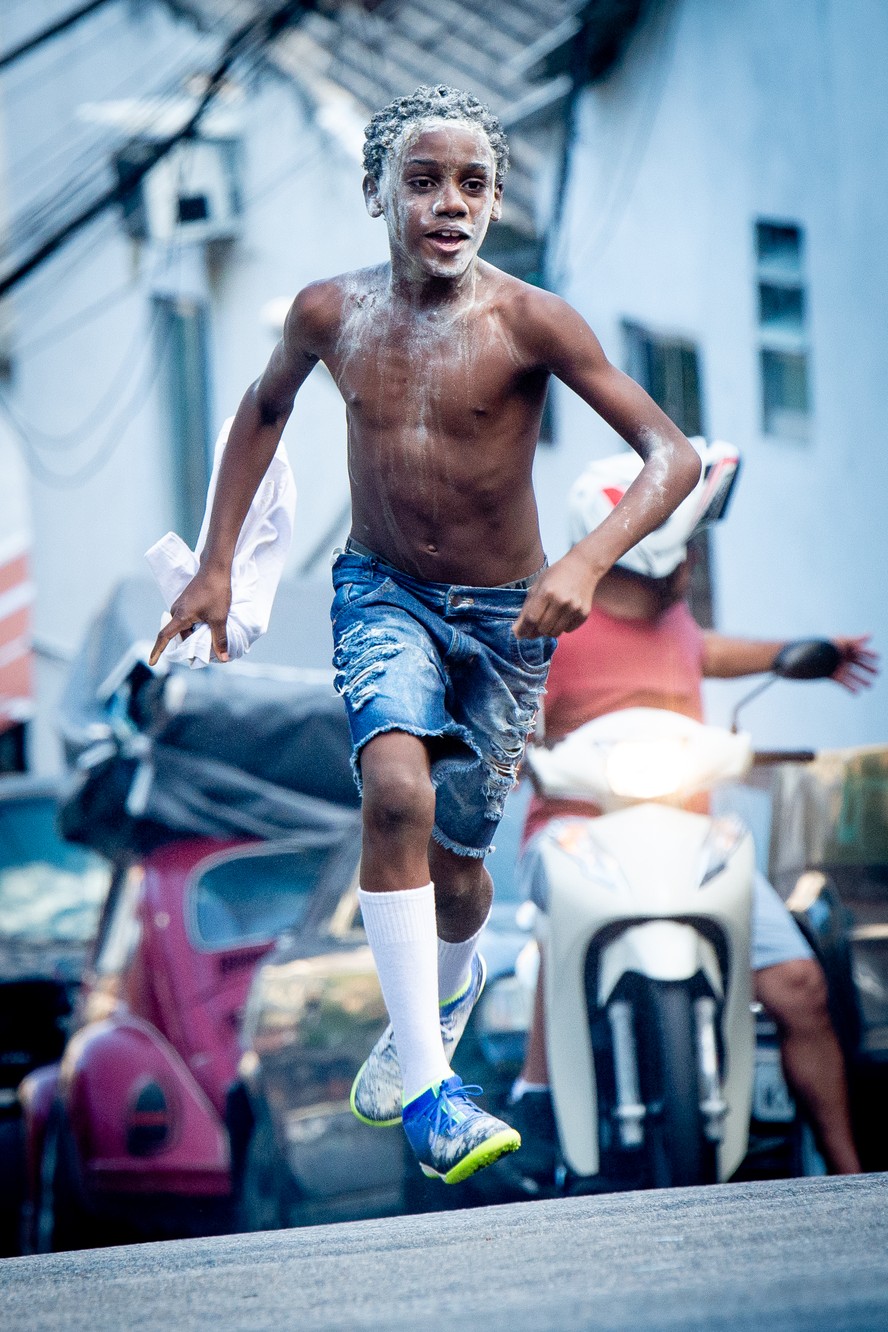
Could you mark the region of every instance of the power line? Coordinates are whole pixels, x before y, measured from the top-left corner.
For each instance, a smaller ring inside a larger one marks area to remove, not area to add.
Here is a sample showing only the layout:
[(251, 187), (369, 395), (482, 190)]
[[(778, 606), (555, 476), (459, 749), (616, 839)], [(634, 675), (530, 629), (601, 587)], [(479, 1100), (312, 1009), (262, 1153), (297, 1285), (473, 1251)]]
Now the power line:
[(116, 185), (102, 194), (33, 251), (31, 255), (0, 280), (0, 300), (76, 234), (113, 204), (120, 202), (138, 186), (151, 169), (181, 142), (193, 136), (208, 108), (219, 92), (233, 64), (257, 40), (260, 48), (274, 38), (292, 19), (305, 12), (305, 6), (296, 0), (289, 0), (270, 15), (247, 23), (235, 32), (225, 45), (221, 58), (209, 76), (204, 90), (195, 109), (181, 128), (147, 148), (141, 162), (128, 164)]
[(23, 57), (106, 5), (111, 0), (89, 0), (62, 18), (5, 53), (0, 54), (0, 72)]
[[(49, 137), (30, 145), (26, 156), (12, 160), (11, 167), (18, 191), (27, 191), (28, 182), (37, 176), (43, 181), (53, 174), (56, 163), (64, 161), (69, 171), (68, 182), (78, 181), (99, 156), (119, 146), (119, 129), (84, 128), (78, 139), (61, 141), (56, 125)], [(146, 77), (162, 64), (169, 69), (161, 82), (139, 93), (140, 97), (156, 104), (154, 112), (143, 133), (150, 138), (150, 128), (181, 95), (183, 80), (192, 69), (195, 54), (207, 46), (209, 38), (204, 31), (183, 46), (178, 30), (163, 51), (163, 58), (154, 49), (150, 56), (128, 71), (123, 78), (102, 90), (103, 101), (112, 100), (137, 86), (141, 89)], [(241, 0), (228, 0), (227, 8), (219, 14), (219, 21), (224, 25), (234, 14)], [(29, 213), (25, 212), (12, 223), (13, 228), (26, 227)], [(38, 199), (32, 206), (34, 213), (46, 212), (49, 204)], [(69, 185), (63, 185), (54, 191), (52, 198), (57, 202)], [(29, 88), (18, 85), (15, 95), (20, 99)], [(36, 88), (42, 89), (44, 80), (35, 77), (32, 81)]]
[[(58, 323), (37, 334), (30, 340), (16, 345), (16, 357), (23, 357), (52, 346), (61, 341), (71, 332), (78, 330), (128, 297), (138, 293), (141, 289), (137, 279), (130, 277), (124, 282)], [(315, 165), (328, 155), (322, 147), (306, 155), (300, 154), (281, 170), (277, 170), (244, 197), (244, 209), (266, 202), (282, 188), (288, 185), (304, 171)], [(22, 423), (23, 427), (37, 434), (44, 434), (39, 428)]]
[[(110, 460), (124, 438), (127, 426), (131, 424), (149, 396), (160, 370), (170, 331), (169, 326), (156, 356), (149, 359), (131, 395), (112, 423), (103, 441), (93, 455), (72, 473), (59, 473), (48, 467), (11, 411), (5, 398), (0, 393), (0, 407), (12, 425), (22, 445), (28, 468), (36, 479), (53, 488), (62, 490), (78, 488), (88, 483)], [(157, 319), (155, 311), (146, 339), (150, 336)]]

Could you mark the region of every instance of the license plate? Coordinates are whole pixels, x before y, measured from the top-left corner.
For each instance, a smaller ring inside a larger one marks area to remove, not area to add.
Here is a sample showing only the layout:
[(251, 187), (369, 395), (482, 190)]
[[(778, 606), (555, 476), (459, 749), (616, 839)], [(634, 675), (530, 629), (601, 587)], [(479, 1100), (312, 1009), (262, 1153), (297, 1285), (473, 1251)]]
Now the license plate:
[(795, 1118), (795, 1104), (784, 1079), (779, 1050), (766, 1047), (757, 1049), (756, 1056), (755, 1081), (753, 1095), (753, 1115), (758, 1121), (788, 1123)]

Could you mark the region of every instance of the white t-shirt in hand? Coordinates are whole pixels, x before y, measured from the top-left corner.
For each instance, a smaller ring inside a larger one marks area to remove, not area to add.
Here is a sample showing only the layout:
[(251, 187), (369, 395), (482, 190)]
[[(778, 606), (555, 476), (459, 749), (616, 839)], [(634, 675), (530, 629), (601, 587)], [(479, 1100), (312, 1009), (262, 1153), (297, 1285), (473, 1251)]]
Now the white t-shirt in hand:
[[(259, 487), (241, 529), (232, 566), (232, 600), (227, 623), (228, 655), (233, 660), (242, 657), (259, 637), (267, 631), (273, 603), (292, 540), (297, 495), (295, 481), (282, 441)], [(168, 606), (172, 605), (198, 571), (199, 558), (205, 544), (219, 470), (232, 419), (226, 421), (215, 444), (213, 467), (202, 526), (194, 552), (174, 531), (166, 534), (147, 551), (145, 556)], [(210, 628), (202, 623), (185, 640), (178, 634), (166, 649), (165, 657), (169, 662), (189, 664), (193, 668), (202, 667), (217, 659), (213, 651)], [(172, 618), (167, 611), (162, 618), (161, 628)]]

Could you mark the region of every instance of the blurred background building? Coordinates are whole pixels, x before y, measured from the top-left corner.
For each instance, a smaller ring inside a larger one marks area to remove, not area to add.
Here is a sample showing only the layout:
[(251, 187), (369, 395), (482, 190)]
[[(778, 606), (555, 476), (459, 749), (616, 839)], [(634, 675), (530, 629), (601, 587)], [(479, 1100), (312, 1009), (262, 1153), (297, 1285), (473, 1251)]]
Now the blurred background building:
[[(638, 378), (685, 430), (738, 443), (746, 463), (730, 517), (701, 552), (696, 608), (724, 630), (778, 637), (872, 630), (880, 647), (888, 643), (888, 600), (881, 589), (888, 467), (882, 433), (888, 270), (884, 214), (888, 205), (888, 114), (879, 79), (888, 53), (888, 10), (881, 0), (589, 0), (391, 0), (287, 5), (267, 0), (4, 0), (0, 23), (0, 767), (58, 765), (52, 718), (68, 661), (90, 619), (121, 577), (143, 569), (143, 551), (170, 527), (192, 541), (200, 524), (213, 438), (269, 355), (291, 298), (308, 281), (387, 258), (385, 227), (367, 218), (360, 192), (362, 127), (373, 109), (422, 82), (448, 82), (474, 90), (503, 117), (514, 149), (504, 217), (484, 248), (489, 260), (565, 295), (593, 325), (612, 360)], [(330, 553), (349, 530), (343, 406), (330, 376), (319, 366), (302, 389), (286, 436), (301, 493), (290, 576), (326, 578)], [(854, 701), (829, 684), (773, 691), (750, 717), (761, 744), (845, 745), (885, 740), (888, 692), (884, 683)], [(541, 516), (550, 559), (565, 550), (565, 491), (589, 457), (613, 451), (620, 441), (577, 398), (555, 384), (536, 463)], [(726, 716), (731, 686), (712, 690), (712, 717)]]

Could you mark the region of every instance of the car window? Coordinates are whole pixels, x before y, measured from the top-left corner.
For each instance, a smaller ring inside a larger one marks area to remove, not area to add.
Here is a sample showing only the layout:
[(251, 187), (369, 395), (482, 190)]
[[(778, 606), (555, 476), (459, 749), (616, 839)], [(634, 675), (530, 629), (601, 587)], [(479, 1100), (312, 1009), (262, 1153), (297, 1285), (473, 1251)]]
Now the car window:
[(260, 848), (255, 850), (230, 853), (212, 862), (192, 880), (190, 896), (190, 918), (193, 937), (199, 947), (216, 950), (273, 939), (285, 930), (300, 924), (306, 914), (312, 893), (322, 869), (332, 853), (329, 849)]
[(95, 937), (99, 915), (110, 881), (110, 865), (89, 849), (64, 842), (55, 829), (56, 805), (51, 797), (0, 802), (0, 937), (31, 943), (87, 943)]

